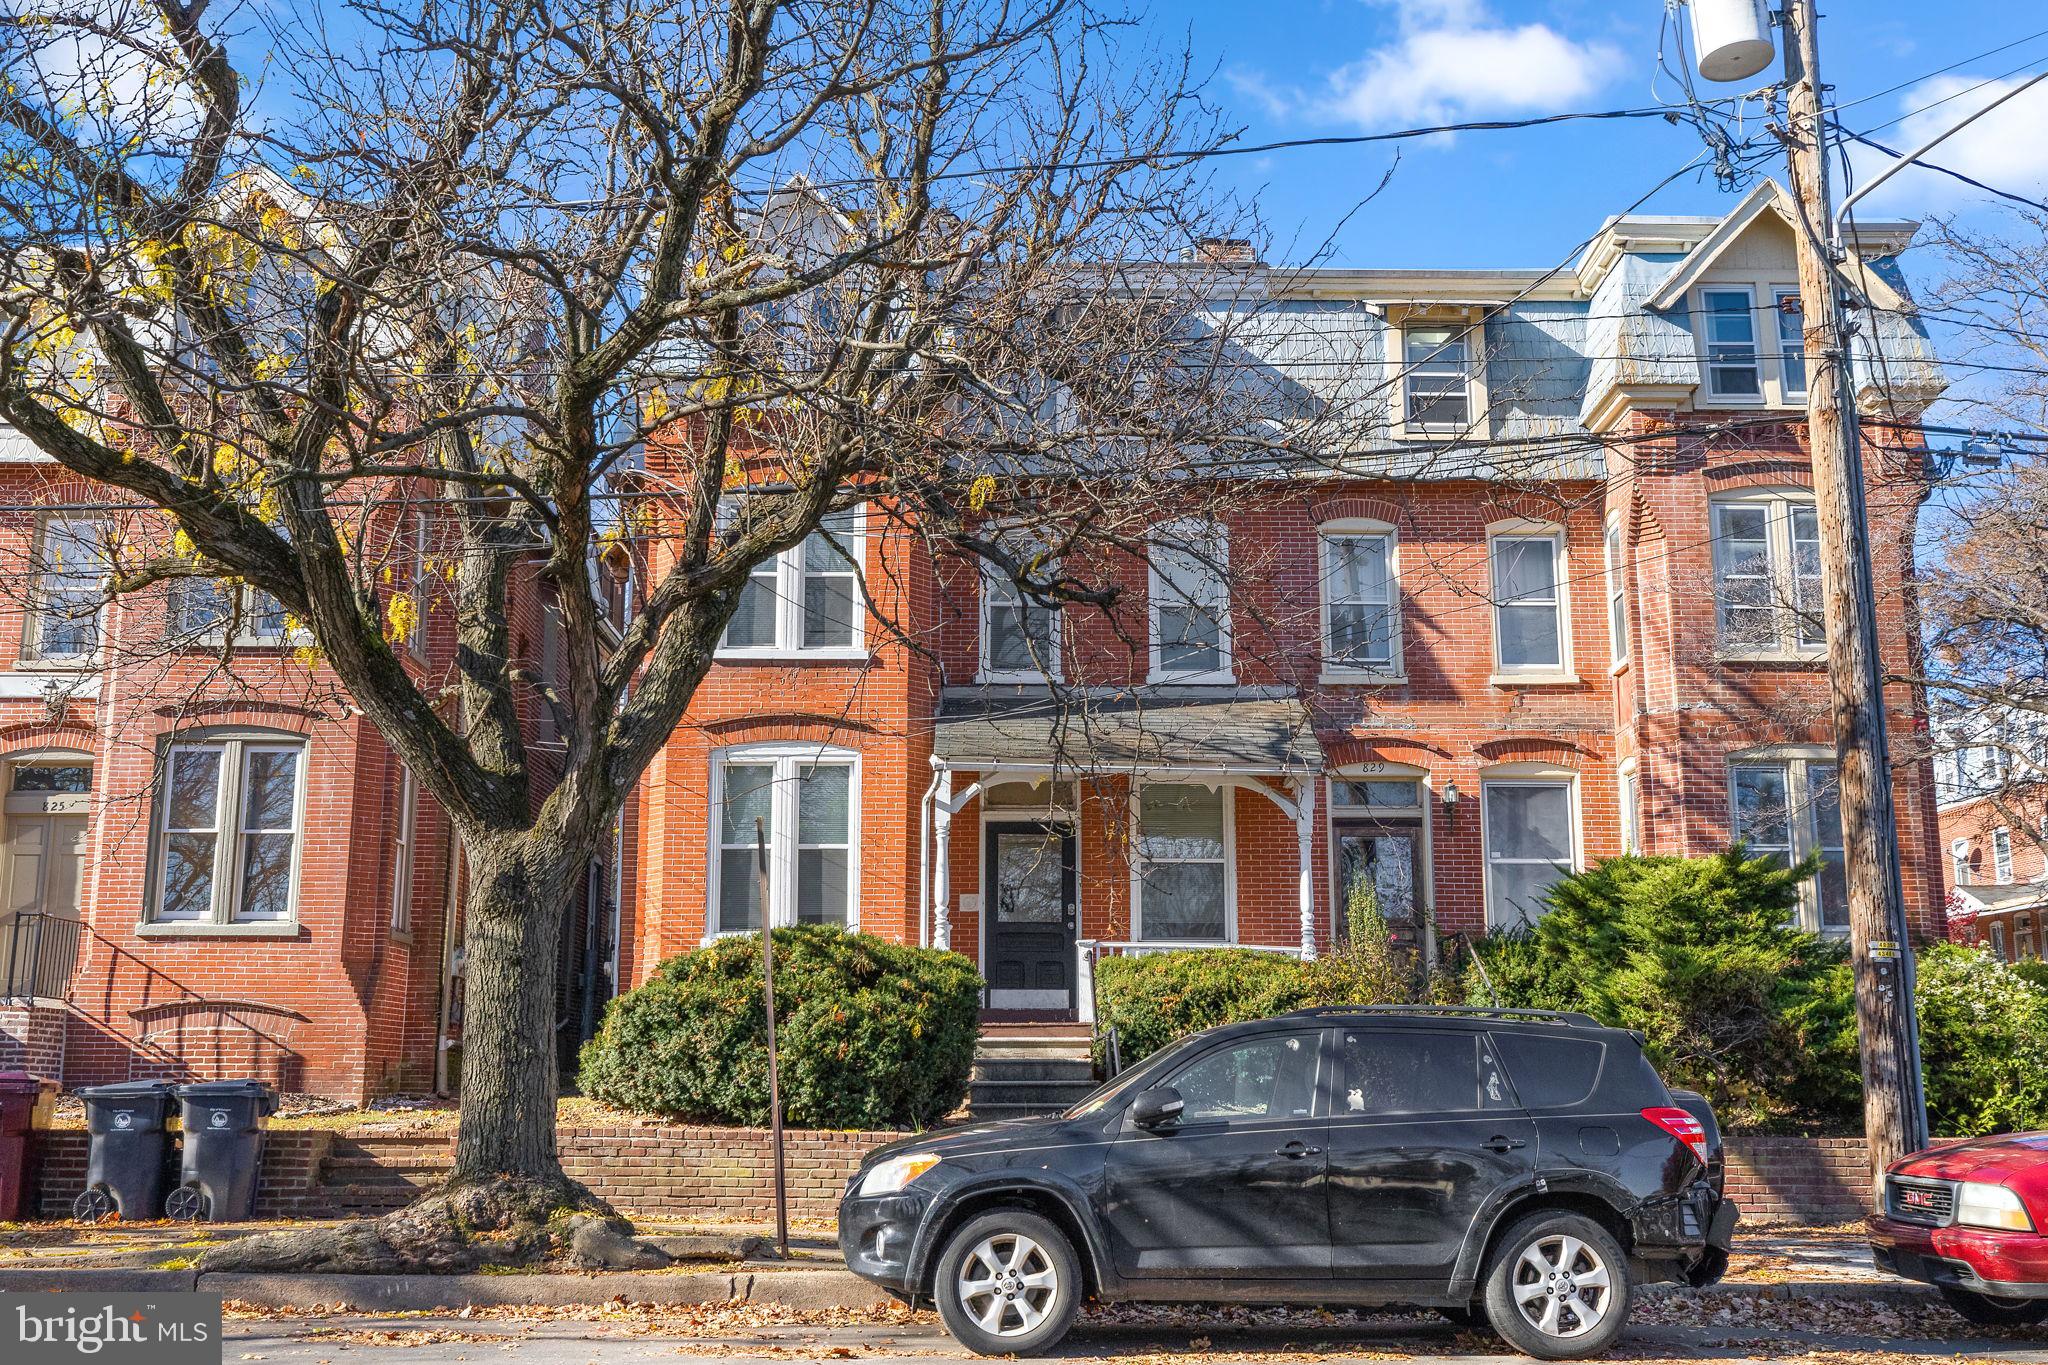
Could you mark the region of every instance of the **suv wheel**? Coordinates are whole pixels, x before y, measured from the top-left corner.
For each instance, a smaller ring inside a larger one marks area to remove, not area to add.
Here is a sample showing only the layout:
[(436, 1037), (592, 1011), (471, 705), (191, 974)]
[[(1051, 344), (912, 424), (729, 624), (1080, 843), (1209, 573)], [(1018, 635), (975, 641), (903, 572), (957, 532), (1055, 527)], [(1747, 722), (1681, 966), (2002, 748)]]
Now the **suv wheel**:
[(1502, 1337), (1526, 1354), (1543, 1359), (1566, 1359), (1593, 1355), (1607, 1348), (1621, 1332), (1629, 1311), (1632, 1288), (1625, 1254), (1611, 1234), (1591, 1219), (1573, 1212), (1536, 1213), (1515, 1223), (1497, 1244), (1484, 1278), (1484, 1303), (1489, 1320)]
[(1954, 1311), (1973, 1324), (1993, 1326), (2019, 1326), (2030, 1325), (2048, 1320), (2048, 1299), (2025, 1299), (1997, 1297), (1944, 1284), (1937, 1286), (1943, 1298)]
[(954, 1232), (939, 1260), (933, 1289), (938, 1311), (950, 1335), (979, 1355), (1031, 1355), (1051, 1346), (1066, 1334), (1078, 1310), (1081, 1287), (1079, 1262), (1068, 1238), (1049, 1220), (1026, 1211), (1003, 1209), (971, 1218)]

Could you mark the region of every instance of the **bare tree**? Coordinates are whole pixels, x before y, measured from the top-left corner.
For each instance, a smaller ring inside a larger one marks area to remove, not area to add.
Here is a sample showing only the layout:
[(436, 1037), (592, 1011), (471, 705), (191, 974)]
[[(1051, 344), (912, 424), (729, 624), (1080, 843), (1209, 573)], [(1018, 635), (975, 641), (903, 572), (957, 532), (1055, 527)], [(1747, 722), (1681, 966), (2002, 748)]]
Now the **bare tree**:
[[(1149, 52), (1128, 22), (1080, 0), (589, 0), (396, 6), (365, 0), (325, 19), (170, 0), (102, 0), (3, 18), (0, 416), (62, 465), (161, 515), (106, 549), (114, 591), (136, 594), (178, 579), (229, 580), (272, 598), (448, 815), (464, 848), (468, 1006), (460, 1133), (450, 1185), (393, 1220), (244, 1257), (364, 1265), (449, 1263), (464, 1228), (501, 1230), (491, 1260), (553, 1253), (546, 1220), (562, 1208), (604, 1209), (557, 1164), (552, 984), (562, 922), (581, 870), (702, 681), (754, 565), (805, 540), (833, 512), (869, 502), (949, 552), (995, 561), (1037, 602), (1108, 602), (1088, 546), (1141, 544), (1155, 502), (1193, 465), (1272, 453), (1274, 393), (1244, 375), (1213, 383), (1222, 340), (1187, 341), (1200, 267), (1109, 268), (1102, 261), (1180, 262), (1213, 222), (1197, 153), (1220, 137), (1180, 57)], [(425, 604), (381, 567), (423, 555), (455, 622), (457, 660), (446, 677), (427, 676), (403, 647)], [(514, 656), (515, 585), (531, 579), (560, 621), (560, 676), (541, 676)], [(588, 567), (618, 542), (648, 568), (637, 615), (611, 635)], [(993, 501), (1031, 509), (1054, 553), (1025, 555), (981, 531)], [(538, 768), (521, 713), (546, 707), (560, 756)], [(408, 546), (398, 510), (431, 504), (446, 536)]]

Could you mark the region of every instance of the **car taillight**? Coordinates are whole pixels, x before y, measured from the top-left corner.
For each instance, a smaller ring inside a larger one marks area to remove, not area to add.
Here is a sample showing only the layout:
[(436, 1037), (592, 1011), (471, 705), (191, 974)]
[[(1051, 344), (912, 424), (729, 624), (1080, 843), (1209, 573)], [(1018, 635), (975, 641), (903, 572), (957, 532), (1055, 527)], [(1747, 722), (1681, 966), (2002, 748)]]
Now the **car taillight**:
[(1673, 1107), (1654, 1107), (1641, 1110), (1641, 1116), (1685, 1144), (1703, 1165), (1707, 1163), (1709, 1153), (1705, 1130), (1701, 1122), (1685, 1109)]

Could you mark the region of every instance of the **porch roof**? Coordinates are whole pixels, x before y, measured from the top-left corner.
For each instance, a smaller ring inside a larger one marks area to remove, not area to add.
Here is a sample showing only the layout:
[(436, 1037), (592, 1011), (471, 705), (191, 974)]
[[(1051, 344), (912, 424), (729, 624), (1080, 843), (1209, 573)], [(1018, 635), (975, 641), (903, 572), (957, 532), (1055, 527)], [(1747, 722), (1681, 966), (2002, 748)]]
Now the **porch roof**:
[(1319, 772), (1324, 762), (1307, 708), (1297, 698), (1213, 699), (1125, 693), (1119, 697), (948, 698), (943, 704), (934, 739), (934, 758), (955, 769), (1044, 769), (1075, 774), (1181, 769), (1302, 776)]
[(1955, 896), (1981, 915), (2032, 909), (2048, 903), (2048, 883), (1966, 885), (1955, 888)]

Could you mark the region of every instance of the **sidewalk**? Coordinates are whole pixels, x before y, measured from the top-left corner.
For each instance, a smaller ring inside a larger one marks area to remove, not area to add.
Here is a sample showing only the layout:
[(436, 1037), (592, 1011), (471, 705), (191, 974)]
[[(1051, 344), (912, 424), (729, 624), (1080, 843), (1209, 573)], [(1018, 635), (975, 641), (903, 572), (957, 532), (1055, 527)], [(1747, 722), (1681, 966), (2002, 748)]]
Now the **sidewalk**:
[[(98, 1226), (59, 1224), (0, 1226), (0, 1290), (65, 1289), (200, 1289), (219, 1293), (255, 1309), (402, 1312), (565, 1307), (612, 1302), (658, 1305), (773, 1305), (797, 1311), (876, 1310), (891, 1302), (882, 1291), (844, 1270), (830, 1224), (809, 1222), (792, 1227), (790, 1259), (774, 1258), (766, 1226), (642, 1220), (640, 1233), (677, 1259), (668, 1269), (631, 1272), (494, 1272), (455, 1276), (283, 1275), (201, 1274), (194, 1267), (208, 1245), (287, 1225), (261, 1222), (226, 1225), (153, 1224)], [(1740, 1231), (1727, 1280), (1708, 1295), (1717, 1301), (1853, 1301), (1903, 1306), (1933, 1302), (1932, 1290), (1877, 1272), (1856, 1227), (1826, 1228), (1771, 1227)], [(1704, 1297), (1664, 1285), (1643, 1291), (1646, 1302)]]

